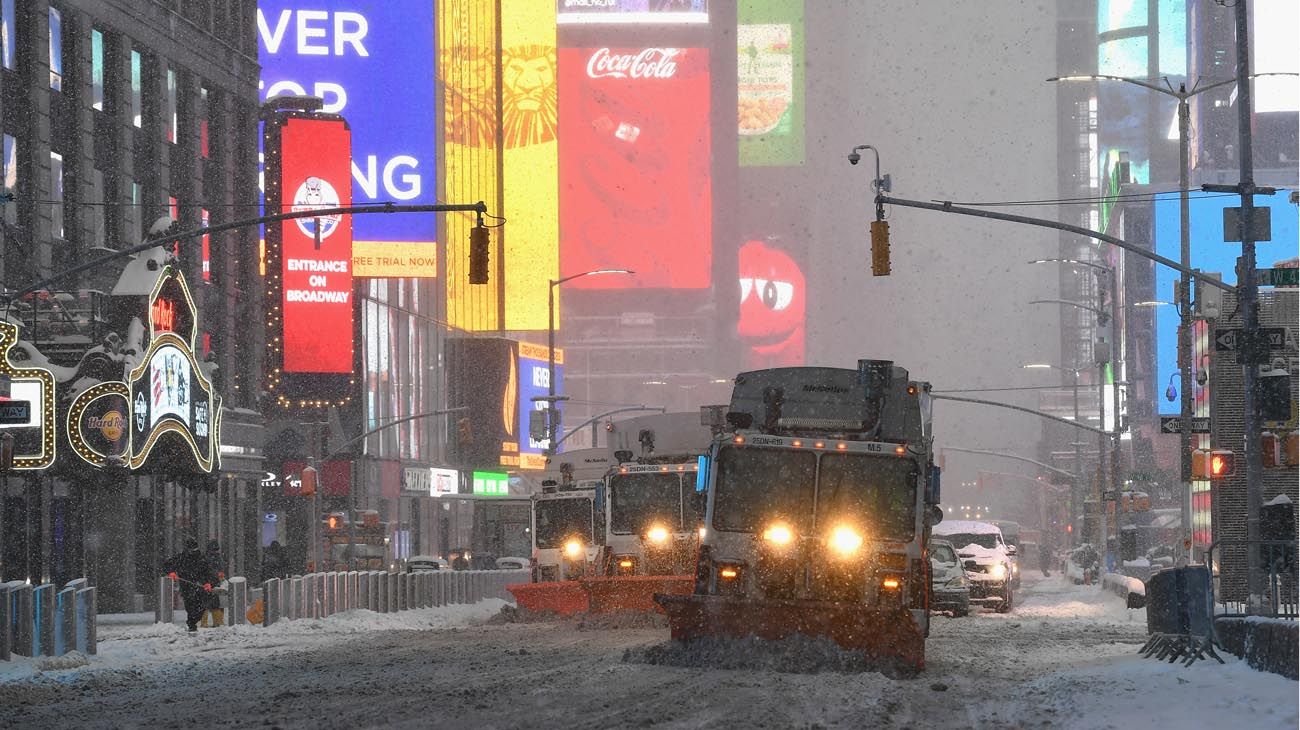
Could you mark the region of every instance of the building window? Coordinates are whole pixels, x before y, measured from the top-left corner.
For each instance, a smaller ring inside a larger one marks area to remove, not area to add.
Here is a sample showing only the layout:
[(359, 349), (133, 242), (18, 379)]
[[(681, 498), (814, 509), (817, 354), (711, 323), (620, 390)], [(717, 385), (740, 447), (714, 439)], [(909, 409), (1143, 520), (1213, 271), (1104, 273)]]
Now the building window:
[(208, 89), (201, 87), (199, 95), (198, 104), (197, 115), (199, 123), (200, 143), (200, 149), (201, 157), (205, 159), (209, 157), (209, 124)]
[(97, 168), (92, 170), (88, 201), (88, 211), (92, 219), (93, 231), (92, 242), (95, 247), (105, 247), (106, 214), (105, 204), (105, 183), (103, 171)]
[(64, 239), (64, 220), (63, 201), (64, 197), (63, 158), (61, 154), (51, 151), (50, 157), (51, 222), (51, 232), (53, 237), (57, 239)]
[(92, 29), (91, 36), (92, 76), (92, 108), (99, 111), (103, 111), (104, 105), (104, 45), (102, 33), (96, 29)]
[(178, 135), (177, 100), (177, 80), (175, 71), (171, 69), (167, 69), (167, 121), (168, 125), (167, 132), (167, 141), (175, 145)]
[(15, 0), (0, 0), (0, 58), (5, 69), (13, 70), (15, 66)]
[(49, 28), (49, 46), (50, 88), (56, 91), (61, 91), (62, 85), (62, 34), (61, 27), (62, 23), (60, 11), (51, 6), (48, 10)]
[(128, 213), (126, 217), (126, 237), (128, 245), (133, 245), (142, 241), (141, 230), (141, 223), (143, 199), (143, 193), (141, 184), (133, 181), (131, 185), (131, 204), (128, 208)]
[(142, 125), (142, 60), (139, 51), (132, 50), (131, 55), (131, 100), (132, 124), (139, 129)]
[[(17, 163), (16, 156), (17, 150), (16, 139), (8, 134), (3, 134), (3, 156), (1, 168), (3, 172), (3, 184), (6, 192), (15, 190), (17, 186)], [(16, 224), (16, 205), (11, 202), (4, 202), (2, 206), (4, 213), (4, 222), (11, 224)]]
[[(201, 239), (202, 251), (201, 250), (202, 260), (201, 265), (203, 282), (211, 281), (210, 254), (210, 234), (204, 234)], [(206, 228), (210, 225), (210, 213), (208, 209), (201, 209), (201, 227)]]

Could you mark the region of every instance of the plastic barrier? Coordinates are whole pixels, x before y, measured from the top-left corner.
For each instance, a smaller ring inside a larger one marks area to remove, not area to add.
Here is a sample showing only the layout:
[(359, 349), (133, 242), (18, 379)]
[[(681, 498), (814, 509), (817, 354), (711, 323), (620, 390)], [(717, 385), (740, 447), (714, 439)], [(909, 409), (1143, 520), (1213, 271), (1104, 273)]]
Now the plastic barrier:
[(1149, 639), (1139, 651), (1143, 656), (1172, 661), (1182, 659), (1185, 667), (1200, 659), (1212, 658), (1224, 663), (1214, 650), (1213, 596), (1209, 570), (1204, 564), (1170, 569), (1155, 572), (1146, 585)]
[(15, 655), (27, 657), (46, 656), (59, 656), (75, 650), (94, 655), (96, 642), (95, 589), (87, 586), (85, 578), (68, 582), (57, 594), (53, 584), (31, 585), (22, 580), (0, 584), (0, 661), (8, 661)]

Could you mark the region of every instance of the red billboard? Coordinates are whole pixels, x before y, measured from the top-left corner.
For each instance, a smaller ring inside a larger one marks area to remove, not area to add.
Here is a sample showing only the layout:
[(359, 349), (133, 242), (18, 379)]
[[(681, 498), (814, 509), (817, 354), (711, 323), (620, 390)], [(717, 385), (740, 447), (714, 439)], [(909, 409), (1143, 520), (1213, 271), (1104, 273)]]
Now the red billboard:
[(748, 240), (739, 250), (740, 307), (737, 322), (737, 333), (745, 347), (744, 368), (753, 369), (805, 365), (806, 287), (804, 274), (788, 249), (782, 247), (779, 241)]
[[(287, 220), (280, 223), (281, 240), (280, 259), (284, 373), (315, 373), (348, 374), (353, 372), (354, 302), (352, 272), (352, 217), (334, 215)], [(287, 212), (351, 205), (350, 132), (346, 122), (336, 119), (288, 118), (280, 132), (281, 149), (279, 191), (281, 210)]]
[(581, 277), (567, 284), (571, 288), (706, 288), (711, 286), (712, 227), (709, 58), (707, 49), (650, 47), (559, 49), (559, 128), (564, 129), (559, 148), (561, 277), (601, 268), (634, 269), (636, 277)]

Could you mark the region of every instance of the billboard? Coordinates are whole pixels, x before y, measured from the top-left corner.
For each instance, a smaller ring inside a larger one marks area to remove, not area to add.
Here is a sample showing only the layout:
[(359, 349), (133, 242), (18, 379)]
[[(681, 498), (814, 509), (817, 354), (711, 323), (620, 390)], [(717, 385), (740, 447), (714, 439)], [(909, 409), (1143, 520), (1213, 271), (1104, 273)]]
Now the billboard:
[[(434, 15), (432, 2), (375, 3), (364, 0), (324, 0), (315, 3), (298, 0), (259, 0), (256, 11), (262, 100), (275, 95), (314, 95), (324, 99), (323, 112), (346, 116), (353, 132), (349, 195), (358, 205), (388, 201), (407, 204), (436, 203), (435, 165)], [(437, 219), (432, 215), (357, 216), (353, 232), (357, 241), (422, 243), (432, 247), (436, 239)]]
[[(1239, 196), (1193, 192), (1189, 202), (1190, 218), (1191, 266), (1206, 272), (1222, 273), (1224, 283), (1236, 284), (1236, 262), (1241, 253), (1241, 243), (1224, 243), (1223, 238), (1223, 208), (1240, 206)], [(1287, 201), (1287, 190), (1271, 195), (1256, 195), (1256, 206), (1271, 208), (1272, 241), (1256, 243), (1257, 268), (1270, 268), (1273, 263), (1295, 257), (1300, 244), (1295, 205)], [(1179, 400), (1170, 401), (1162, 396), (1167, 383), (1177, 383), (1177, 332), (1179, 317), (1174, 306), (1158, 306), (1156, 310), (1157, 389), (1161, 393), (1158, 405), (1160, 414), (1175, 415), (1179, 413)], [(1180, 248), (1179, 200), (1177, 196), (1160, 196), (1154, 204), (1154, 236), (1156, 253), (1178, 261)], [(1174, 283), (1181, 276), (1171, 268), (1157, 265), (1155, 271), (1155, 299), (1171, 301)], [(1224, 309), (1230, 312), (1236, 306), (1232, 296), (1225, 293)]]
[(743, 0), (738, 8), (737, 47), (739, 161), (742, 166), (800, 165), (804, 163), (804, 9), (802, 0)]
[(560, 24), (708, 24), (709, 0), (555, 0), (555, 15)]
[(567, 131), (560, 142), (560, 188), (566, 192), (560, 202), (561, 276), (567, 276), (594, 269), (619, 268), (635, 270), (636, 277), (580, 277), (566, 286), (591, 289), (634, 288), (700, 289), (710, 287), (712, 266), (710, 80), (708, 49), (655, 47), (560, 48), (560, 126)]
[[(352, 217), (335, 215), (316, 218), (299, 218), (275, 224), (279, 227), (280, 292), (282, 347), (280, 365), (284, 373), (352, 374), (354, 358), (354, 311), (352, 272)], [(348, 125), (340, 119), (297, 117), (285, 118), (279, 130), (279, 201), (281, 211), (297, 211), (351, 205), (348, 164), (350, 158)]]
[[(548, 446), (548, 439), (535, 440), (531, 438), (529, 424), (531, 410), (545, 410), (547, 404), (543, 401), (534, 401), (533, 397), (547, 396), (550, 377), (547, 347), (520, 342), (518, 364), (519, 382), (518, 395), (519, 407), (519, 467), (525, 469), (544, 469), (546, 465), (544, 452)], [(555, 376), (557, 393), (563, 381), (563, 352), (557, 348), (555, 355)], [(561, 432), (557, 423), (557, 433)]]
[(750, 240), (740, 247), (739, 258), (740, 308), (737, 323), (737, 333), (744, 347), (744, 368), (749, 369), (804, 365), (807, 291), (804, 274), (789, 251), (778, 241)]

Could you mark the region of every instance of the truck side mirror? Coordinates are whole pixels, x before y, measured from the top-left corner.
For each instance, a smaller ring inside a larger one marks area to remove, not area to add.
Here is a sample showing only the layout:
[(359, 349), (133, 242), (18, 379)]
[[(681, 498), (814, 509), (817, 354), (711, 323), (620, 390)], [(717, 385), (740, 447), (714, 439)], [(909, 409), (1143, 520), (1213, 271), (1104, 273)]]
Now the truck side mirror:
[(940, 504), (941, 498), (940, 499), (941, 492), (940, 486), (941, 476), (941, 468), (936, 465), (930, 465), (927, 474), (925, 500), (926, 504), (935, 505)]

